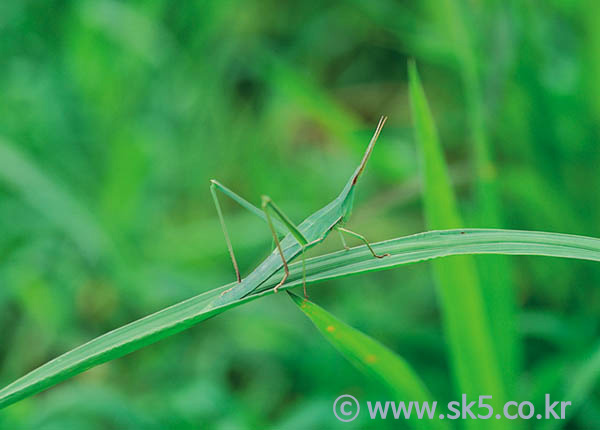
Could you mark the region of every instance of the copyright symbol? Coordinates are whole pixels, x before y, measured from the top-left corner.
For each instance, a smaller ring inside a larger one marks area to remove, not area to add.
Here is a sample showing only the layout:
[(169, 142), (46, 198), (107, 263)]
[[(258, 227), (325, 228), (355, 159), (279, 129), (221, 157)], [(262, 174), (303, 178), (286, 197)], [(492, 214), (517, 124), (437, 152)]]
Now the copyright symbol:
[(354, 420), (358, 416), (360, 409), (359, 403), (356, 398), (348, 394), (343, 394), (336, 399), (333, 405), (333, 412), (337, 419), (343, 422), (349, 422)]

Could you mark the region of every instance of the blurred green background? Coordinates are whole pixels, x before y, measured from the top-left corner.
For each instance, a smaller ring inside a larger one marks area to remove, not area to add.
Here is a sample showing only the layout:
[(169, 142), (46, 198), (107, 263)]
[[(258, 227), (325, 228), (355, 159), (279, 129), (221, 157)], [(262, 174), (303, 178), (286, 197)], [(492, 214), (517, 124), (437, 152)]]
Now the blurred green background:
[[(255, 204), (267, 193), (297, 222), (335, 197), (359, 160), (380, 115), (390, 116), (358, 191), (350, 227), (374, 241), (424, 231), (419, 169), (407, 94), (407, 59), (416, 59), (438, 126), (466, 226), (556, 231), (600, 237), (600, 147), (600, 3), (577, 1), (393, 1), (361, 2), (189, 1), (5, 1), (0, 6), (0, 385), (6, 385), (38, 365), (105, 332), (191, 296), (235, 280), (207, 183), (214, 177)], [(181, 334), (90, 371), (0, 412), (1, 428), (198, 428), (215, 429), (260, 428), (295, 429), (343, 427), (332, 416), (331, 404), (339, 394), (352, 393), (361, 399), (390, 399), (384, 389), (355, 370), (318, 333), (285, 295), (277, 295), (237, 308)], [(600, 269), (596, 263), (532, 257), (511, 257), (509, 278), (517, 293), (521, 372), (512, 382), (514, 399), (541, 402), (543, 393), (561, 393), (573, 374), (599, 351)], [(320, 284), (308, 289), (312, 300), (407, 358), (439, 401), (456, 400), (430, 267), (427, 263)], [(242, 271), (247, 274), (269, 251), (271, 240), (266, 225), (225, 198), (221, 200)], [(485, 219), (475, 185), (474, 139), (487, 140), (495, 164), (487, 173), (498, 189), (501, 205), (496, 219)], [(590, 388), (566, 428), (600, 428), (600, 396), (592, 373)], [(397, 428), (401, 422), (362, 422), (364, 427)], [(334, 236), (312, 254), (340, 249)]]

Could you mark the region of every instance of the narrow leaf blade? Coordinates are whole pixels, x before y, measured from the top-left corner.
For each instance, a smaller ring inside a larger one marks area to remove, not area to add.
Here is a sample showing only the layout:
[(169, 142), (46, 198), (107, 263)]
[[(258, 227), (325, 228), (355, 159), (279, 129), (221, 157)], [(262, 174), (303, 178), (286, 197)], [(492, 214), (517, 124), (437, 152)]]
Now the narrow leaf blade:
[[(457, 384), (457, 391), (471, 396), (492, 395), (496, 406), (503, 405), (506, 395), (488, 318), (485, 309), (482, 290), (479, 281), (474, 259), (468, 256), (464, 256), (445, 261), (436, 261), (433, 266), (436, 277), (445, 330), (450, 349), (450, 358)], [(424, 197), (427, 227), (433, 229), (457, 227), (462, 224), (434, 121), (414, 61), (409, 66), (409, 76), (410, 98), (417, 140), (422, 156), (422, 174), (425, 192)]]
[[(384, 259), (374, 259), (365, 245), (306, 260), (306, 282), (311, 284), (361, 273), (390, 269), (405, 264), (454, 255), (477, 254), (538, 255), (596, 261), (600, 262), (600, 239), (555, 233), (486, 229), (461, 229), (426, 232), (372, 244), (377, 253), (391, 253)], [(224, 285), (166, 308), (109, 332), (86, 343), (39, 367), (0, 390), (0, 409), (48, 388), (97, 365), (113, 360), (179, 332), (228, 309), (273, 293), (273, 287), (280, 281), (280, 274), (269, 279), (260, 291), (253, 295), (226, 303), (219, 307), (207, 310), (205, 306), (234, 284)], [(302, 285), (302, 263), (290, 264), (290, 279), (281, 289), (288, 289)]]
[[(423, 382), (413, 369), (405, 360), (377, 341), (343, 322), (322, 308), (308, 300), (289, 292), (289, 295), (307, 317), (311, 320), (322, 335), (353, 365), (364, 374), (377, 380), (395, 396), (393, 401), (404, 401), (407, 405), (410, 400), (421, 403), (426, 401), (431, 405), (433, 400), (431, 395)], [(422, 420), (411, 417), (410, 422), (415, 428), (424, 429), (448, 429), (447, 424), (436, 417), (431, 420), (426, 418)]]

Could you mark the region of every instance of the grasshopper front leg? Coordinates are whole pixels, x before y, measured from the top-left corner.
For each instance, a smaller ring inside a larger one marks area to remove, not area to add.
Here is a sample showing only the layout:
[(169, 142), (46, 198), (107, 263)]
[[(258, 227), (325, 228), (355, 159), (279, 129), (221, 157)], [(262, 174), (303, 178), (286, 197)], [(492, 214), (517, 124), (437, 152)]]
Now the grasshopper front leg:
[(219, 183), (215, 180), (211, 180), (210, 190), (216, 207), (218, 216), (225, 239), (235, 272), (237, 281), (239, 284), (241, 281), (241, 277), (239, 269), (237, 262), (226, 226), (220, 205), (217, 197), (216, 190), (221, 187)]
[(343, 246), (346, 251), (347, 251), (350, 249), (346, 243), (345, 239), (342, 233), (339, 229), (340, 228), (336, 228), (336, 230), (338, 233)]
[[(307, 245), (309, 245), (308, 241), (288, 216), (284, 214), (282, 210), (267, 196), (262, 196), (262, 208), (264, 212), (275, 243), (282, 260), (284, 271), (284, 275), (280, 282), (274, 287), (274, 293), (278, 292), (278, 290), (285, 282), (289, 276), (289, 271), (288, 264), (286, 260), (276, 231), (270, 214), (271, 210), (275, 216), (283, 223), (292, 235), (297, 240), (301, 247), (302, 258), (304, 268), (304, 252)], [(306, 298), (306, 285), (304, 280), (304, 294)]]
[[(225, 239), (230, 257), (235, 271), (237, 283), (241, 283), (241, 277), (239, 268), (224, 218), (217, 195), (218, 190), (239, 204), (250, 212), (256, 215), (265, 221), (266, 221), (266, 215), (261, 209), (255, 206), (216, 180), (211, 178), (210, 183), (210, 190), (217, 212), (220, 223)], [(275, 228), (280, 232), (287, 232), (287, 230), (283, 224), (277, 220), (275, 220)], [(235, 287), (233, 287), (221, 293), (221, 296), (225, 294)]]

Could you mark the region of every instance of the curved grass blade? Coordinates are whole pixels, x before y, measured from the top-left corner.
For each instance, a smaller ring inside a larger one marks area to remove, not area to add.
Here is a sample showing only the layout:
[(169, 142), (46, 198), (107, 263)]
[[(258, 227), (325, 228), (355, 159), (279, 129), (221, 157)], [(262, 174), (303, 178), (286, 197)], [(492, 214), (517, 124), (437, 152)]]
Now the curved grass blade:
[[(493, 405), (495, 409), (502, 407), (507, 398), (498, 357), (498, 345), (493, 342), (506, 339), (503, 332), (500, 336), (493, 336), (485, 305), (483, 293), (474, 258), (470, 256), (462, 256), (445, 261), (437, 261), (433, 266), (442, 313), (444, 329), (448, 343), (454, 377), (457, 383), (456, 391), (472, 396), (484, 394), (493, 396)], [(427, 227), (434, 229), (458, 227), (463, 224), (460, 216), (433, 118), (419, 77), (415, 63), (409, 62), (409, 77), (410, 99), (417, 140), (421, 155), (422, 171), (424, 187), (424, 202)], [(464, 423), (474, 429), (475, 423)], [(490, 424), (492, 428), (500, 424)]]
[[(392, 254), (384, 259), (374, 259), (366, 247), (362, 246), (317, 257), (306, 260), (306, 282), (311, 284), (361, 273), (387, 269), (410, 263), (451, 255), (476, 254), (536, 255), (600, 261), (600, 239), (555, 233), (485, 229), (466, 229), (460, 230), (432, 231), (385, 241), (372, 245), (376, 252)], [(272, 288), (280, 281), (280, 273), (267, 280), (262, 290), (244, 298), (227, 302), (216, 308), (206, 309), (206, 305), (234, 284), (228, 284), (186, 300), (109, 332), (60, 356), (36, 369), (0, 390), (0, 409), (50, 387), (99, 364), (115, 359), (181, 331), (230, 308), (272, 293)], [(298, 262), (289, 266), (290, 274), (289, 280), (281, 289), (287, 289), (302, 285), (302, 263)]]
[[(428, 402), (431, 406), (433, 399), (425, 385), (413, 369), (405, 360), (377, 341), (341, 321), (322, 308), (308, 300), (288, 292), (292, 299), (304, 313), (314, 324), (321, 334), (353, 365), (364, 374), (377, 380), (395, 396), (394, 401), (413, 401), (421, 403)], [(438, 419), (417, 419), (413, 410), (409, 421), (415, 429), (449, 429), (447, 423)]]

